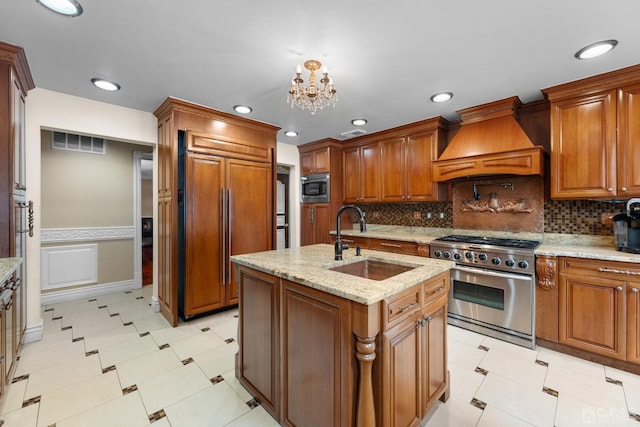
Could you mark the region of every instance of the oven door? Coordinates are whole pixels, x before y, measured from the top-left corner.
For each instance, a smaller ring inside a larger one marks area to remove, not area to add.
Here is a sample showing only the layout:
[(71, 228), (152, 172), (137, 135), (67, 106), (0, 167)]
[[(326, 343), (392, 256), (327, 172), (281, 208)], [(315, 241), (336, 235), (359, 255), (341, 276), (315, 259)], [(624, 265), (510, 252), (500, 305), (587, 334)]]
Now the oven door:
[(526, 275), (521, 275), (460, 266), (451, 269), (451, 290), (449, 296), (449, 312), (451, 317), (490, 327), (515, 331), (530, 336), (532, 335), (533, 321), (532, 311), (533, 297), (533, 277)]

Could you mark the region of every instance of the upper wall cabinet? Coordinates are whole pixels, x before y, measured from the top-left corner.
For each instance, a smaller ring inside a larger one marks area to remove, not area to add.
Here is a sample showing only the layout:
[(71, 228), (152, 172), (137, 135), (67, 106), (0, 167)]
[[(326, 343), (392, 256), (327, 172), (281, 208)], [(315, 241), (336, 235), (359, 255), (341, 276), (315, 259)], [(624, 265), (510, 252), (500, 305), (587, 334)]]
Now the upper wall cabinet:
[(432, 181), (431, 164), (442, 152), (446, 144), (446, 121), (438, 117), (362, 137), (352, 141), (343, 151), (344, 187), (345, 202), (419, 202), (444, 200), (446, 196), (446, 187)]
[(559, 199), (609, 198), (628, 198), (640, 195), (640, 65), (623, 69), (544, 90), (551, 103), (551, 197)]
[(312, 151), (306, 152), (300, 152), (301, 170), (302, 177), (313, 174), (330, 173), (330, 147), (328, 146), (323, 148), (318, 148)]

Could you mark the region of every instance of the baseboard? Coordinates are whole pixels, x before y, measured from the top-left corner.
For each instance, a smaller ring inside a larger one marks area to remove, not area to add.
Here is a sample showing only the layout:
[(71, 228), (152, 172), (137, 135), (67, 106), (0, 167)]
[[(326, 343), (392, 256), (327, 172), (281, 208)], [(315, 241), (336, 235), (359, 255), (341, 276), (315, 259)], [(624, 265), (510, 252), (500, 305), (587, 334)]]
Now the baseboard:
[(116, 282), (71, 289), (49, 292), (41, 294), (41, 305), (46, 305), (53, 304), (87, 298), (90, 298), (111, 293), (129, 291), (140, 288), (140, 286), (136, 286), (135, 280), (127, 280), (129, 281)]
[(35, 326), (27, 326), (24, 334), (23, 343), (29, 343), (39, 341), (42, 339), (43, 329), (43, 319), (40, 319), (39, 324)]
[(151, 299), (151, 307), (153, 312), (155, 313), (159, 313), (160, 311), (160, 304), (158, 299), (154, 296), (152, 296)]

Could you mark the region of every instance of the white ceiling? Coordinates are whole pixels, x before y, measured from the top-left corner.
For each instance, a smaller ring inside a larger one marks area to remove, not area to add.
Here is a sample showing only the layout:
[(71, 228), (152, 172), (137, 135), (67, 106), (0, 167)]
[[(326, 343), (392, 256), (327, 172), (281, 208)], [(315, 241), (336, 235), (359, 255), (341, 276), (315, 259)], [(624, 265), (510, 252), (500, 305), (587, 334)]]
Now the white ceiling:
[[(212, 1), (208, 0), (80, 0), (85, 13), (72, 19), (50, 12), (33, 0), (1, 0), (0, 5), (0, 40), (24, 47), (37, 87), (151, 112), (169, 95), (232, 113), (234, 104), (250, 104), (254, 111), (247, 117), (282, 127), (277, 140), (295, 145), (328, 137), (343, 139), (340, 134), (354, 129), (349, 120), (364, 116), (368, 133), (440, 115), (457, 120), (457, 110), (516, 95), (525, 103), (541, 98), (543, 88), (635, 64), (640, 62), (640, 0), (483, 0), (399, 0), (395, 1), (333, 0)], [(311, 114), (286, 104), (287, 92), (297, 64), (314, 57), (327, 66), (339, 95), (337, 106)], [(602, 57), (586, 61), (575, 60), (574, 53), (589, 43), (612, 38), (620, 40), (616, 49)], [(121, 84), (122, 90), (114, 93), (102, 92), (90, 84), (91, 77), (108, 78)], [(454, 91), (454, 98), (446, 104), (432, 104), (428, 97), (440, 90)], [(299, 136), (292, 139), (282, 135), (286, 129), (298, 130)]]

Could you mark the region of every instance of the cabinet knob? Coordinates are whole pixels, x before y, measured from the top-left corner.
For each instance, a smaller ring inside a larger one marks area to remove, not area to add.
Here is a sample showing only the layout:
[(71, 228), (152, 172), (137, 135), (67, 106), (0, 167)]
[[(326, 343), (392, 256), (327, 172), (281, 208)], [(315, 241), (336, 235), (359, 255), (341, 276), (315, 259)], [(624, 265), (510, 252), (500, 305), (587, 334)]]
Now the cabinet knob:
[(631, 292), (636, 293), (638, 293), (638, 289), (634, 287), (634, 288), (631, 289)]
[(432, 316), (428, 316), (425, 320), (430, 323), (432, 320)]
[(608, 190), (606, 191), (613, 192), (613, 188), (611, 187), (610, 187), (606, 189)]
[(426, 320), (424, 319), (422, 319), (418, 321), (419, 326), (424, 326), (422, 327), (426, 326)]
[(621, 187), (621, 191), (626, 192), (627, 191), (627, 187)]
[(619, 286), (615, 288), (616, 290), (620, 292), (623, 291), (623, 287), (621, 286)]

